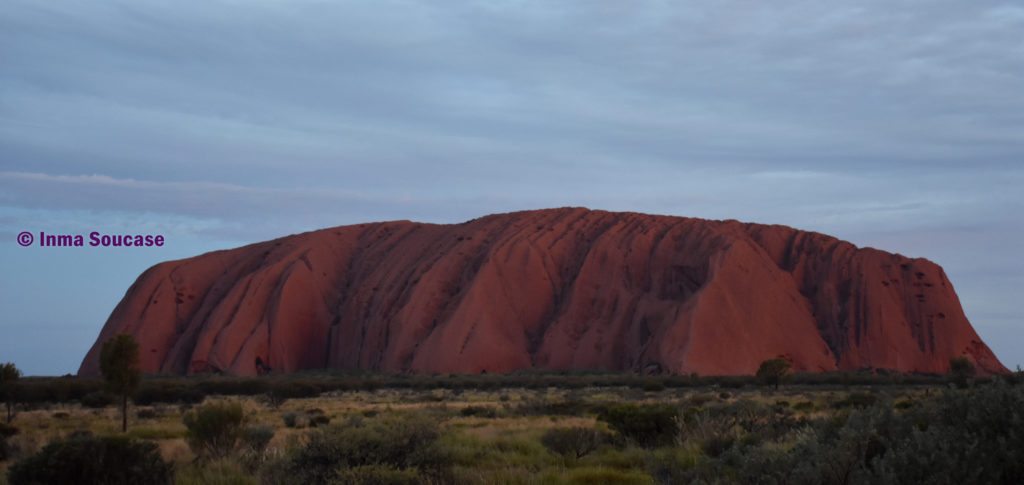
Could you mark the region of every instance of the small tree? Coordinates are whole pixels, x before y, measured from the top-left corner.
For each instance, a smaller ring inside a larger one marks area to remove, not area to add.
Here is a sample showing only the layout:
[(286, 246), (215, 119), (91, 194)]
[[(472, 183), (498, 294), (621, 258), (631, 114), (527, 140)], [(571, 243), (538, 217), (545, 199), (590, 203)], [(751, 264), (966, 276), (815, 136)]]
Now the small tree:
[(965, 356), (950, 358), (950, 377), (957, 386), (963, 388), (968, 386), (970, 379), (974, 377), (976, 373), (976, 369), (973, 363)]
[(16, 390), (17, 381), (22, 375), (20, 370), (12, 363), (8, 362), (0, 365), (0, 397), (5, 401), (7, 413), (6, 416), (6, 422), (10, 424), (13, 420), (13, 406)]
[(766, 384), (771, 385), (777, 390), (782, 380), (789, 372), (791, 365), (786, 359), (780, 358), (776, 358), (763, 361), (757, 371), (756, 375), (757, 379)]
[(572, 428), (553, 428), (544, 433), (541, 438), (541, 443), (549, 450), (565, 457), (579, 459), (598, 449), (604, 443), (608, 442), (610, 438), (607, 433), (593, 428), (585, 427), (574, 427)]
[(127, 432), (127, 418), (128, 398), (139, 386), (141, 375), (139, 360), (139, 346), (132, 336), (125, 334), (120, 334), (110, 339), (103, 344), (100, 356), (100, 368), (108, 390), (121, 398), (122, 416), (122, 431)]

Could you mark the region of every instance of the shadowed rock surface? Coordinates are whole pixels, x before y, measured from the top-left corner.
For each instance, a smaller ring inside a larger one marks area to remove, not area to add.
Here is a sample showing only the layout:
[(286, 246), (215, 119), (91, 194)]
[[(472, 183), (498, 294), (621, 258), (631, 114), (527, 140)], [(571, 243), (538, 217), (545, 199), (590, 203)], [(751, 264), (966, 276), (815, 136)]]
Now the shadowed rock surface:
[(946, 373), (951, 356), (967, 356), (986, 374), (1006, 371), (972, 328), (944, 271), (934, 263), (853, 245), (825, 235), (778, 226), (566, 208), (493, 215), (450, 226), (400, 221), (336, 227), (159, 264), (143, 272), (114, 310), (78, 372), (96, 376), (100, 344), (117, 333), (131, 333), (139, 341), (144, 372), (170, 374), (218, 372), (238, 375), (330, 368), (427, 373), (507, 372), (522, 369), (647, 370), (708, 375), (752, 374), (763, 360), (783, 355), (800, 371), (887, 369), (908, 372)]

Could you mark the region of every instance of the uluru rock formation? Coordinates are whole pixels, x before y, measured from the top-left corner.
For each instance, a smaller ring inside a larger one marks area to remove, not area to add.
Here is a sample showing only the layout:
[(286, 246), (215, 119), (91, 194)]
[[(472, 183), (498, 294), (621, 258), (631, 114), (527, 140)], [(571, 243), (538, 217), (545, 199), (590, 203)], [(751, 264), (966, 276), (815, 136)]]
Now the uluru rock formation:
[(884, 369), (906, 372), (945, 373), (951, 356), (967, 356), (986, 374), (1007, 371), (973, 330), (944, 271), (934, 263), (853, 245), (829, 236), (779, 226), (567, 208), (492, 215), (452, 226), (401, 221), (336, 227), (159, 264), (143, 272), (116, 307), (78, 372), (95, 376), (101, 343), (117, 333), (132, 333), (140, 343), (143, 371), (162, 374), (225, 373), (239, 375), (327, 368), (426, 373), (508, 372), (521, 369), (695, 372), (704, 375), (752, 374), (763, 360), (783, 355), (800, 371)]

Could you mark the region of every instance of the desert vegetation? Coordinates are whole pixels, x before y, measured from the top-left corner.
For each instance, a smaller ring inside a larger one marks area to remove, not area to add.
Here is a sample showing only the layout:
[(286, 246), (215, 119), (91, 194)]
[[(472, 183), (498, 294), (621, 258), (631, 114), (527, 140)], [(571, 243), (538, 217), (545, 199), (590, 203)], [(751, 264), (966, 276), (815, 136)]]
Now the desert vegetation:
[(855, 375), (785, 375), (777, 389), (775, 379), (585, 374), (485, 376), (402, 376), (318, 374), (250, 379), (215, 377), (142, 379), (133, 397), (127, 432), (122, 432), (123, 400), (108, 394), (103, 383), (73, 378), (19, 379), (15, 396), (16, 419), (0, 428), (0, 484), (61, 483), (74, 476), (74, 483), (290, 484), (343, 483), (387, 484), (566, 483), (1022, 483), (1024, 475), (1024, 389), (1017, 374), (991, 380), (963, 370), (947, 376)]

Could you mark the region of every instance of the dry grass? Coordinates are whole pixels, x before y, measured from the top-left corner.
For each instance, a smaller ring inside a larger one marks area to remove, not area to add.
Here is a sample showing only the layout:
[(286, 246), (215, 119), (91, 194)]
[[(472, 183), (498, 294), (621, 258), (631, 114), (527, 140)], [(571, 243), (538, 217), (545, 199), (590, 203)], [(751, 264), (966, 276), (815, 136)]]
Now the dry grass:
[[(637, 389), (601, 387), (567, 390), (551, 388), (535, 390), (523, 389), (469, 390), (462, 392), (444, 389), (424, 390), (394, 389), (329, 393), (319, 397), (287, 400), (278, 408), (269, 407), (261, 398), (230, 398), (244, 403), (250, 423), (272, 426), (276, 432), (268, 448), (277, 455), (307, 434), (309, 429), (287, 428), (282, 418), (284, 414), (320, 410), (336, 424), (351, 416), (422, 411), (437, 412), (444, 415), (445, 439), (455, 452), (455, 471), (468, 483), (582, 483), (595, 480), (606, 480), (624, 483), (647, 483), (645, 475), (636, 473), (637, 459), (627, 450), (597, 454), (578, 468), (569, 469), (540, 445), (539, 438), (547, 429), (558, 427), (608, 427), (592, 415), (580, 416), (520, 415), (517, 410), (523, 403), (581, 401), (593, 404), (612, 404), (625, 402), (673, 404), (681, 407), (702, 406), (745, 399), (777, 405), (782, 401), (795, 412), (809, 416), (829, 414), (831, 406), (853, 393), (867, 390), (815, 390), (784, 388), (778, 392), (754, 388), (737, 389), (693, 388), (646, 392)], [(15, 460), (36, 452), (48, 442), (64, 438), (77, 431), (87, 431), (101, 436), (120, 433), (120, 416), (118, 408), (90, 409), (75, 405), (61, 405), (18, 413), (14, 424), (21, 432), (10, 439), (17, 451)], [(191, 466), (195, 458), (184, 439), (186, 430), (181, 417), (188, 409), (174, 404), (130, 407), (129, 435), (156, 442), (164, 459), (184, 467)], [(462, 416), (459, 411), (470, 406), (495, 409), (495, 417)], [(909, 388), (901, 390), (899, 399), (914, 400), (934, 391)], [(0, 485), (5, 485), (8, 463), (0, 463)], [(619, 462), (624, 469), (607, 468)]]

